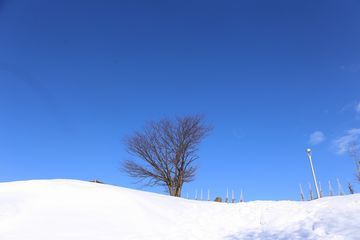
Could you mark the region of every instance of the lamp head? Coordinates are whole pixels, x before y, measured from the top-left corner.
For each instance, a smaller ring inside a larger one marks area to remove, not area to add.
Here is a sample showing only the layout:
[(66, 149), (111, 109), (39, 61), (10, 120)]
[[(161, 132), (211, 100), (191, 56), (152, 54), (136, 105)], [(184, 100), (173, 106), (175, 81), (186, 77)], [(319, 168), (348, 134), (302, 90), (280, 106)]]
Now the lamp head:
[(307, 149), (306, 150), (307, 154), (311, 155), (311, 149), (309, 148)]

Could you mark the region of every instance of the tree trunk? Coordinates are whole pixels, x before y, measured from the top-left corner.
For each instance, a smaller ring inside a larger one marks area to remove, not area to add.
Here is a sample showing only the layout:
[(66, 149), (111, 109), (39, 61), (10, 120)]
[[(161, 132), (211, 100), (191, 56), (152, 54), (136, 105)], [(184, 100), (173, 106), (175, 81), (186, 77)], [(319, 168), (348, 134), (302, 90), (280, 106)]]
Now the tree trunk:
[(173, 187), (170, 185), (168, 185), (168, 192), (170, 196), (175, 196), (175, 192)]
[(181, 197), (181, 187), (179, 186), (180, 187), (176, 187), (175, 191), (175, 195), (173, 196), (180, 197)]
[(178, 186), (174, 187), (172, 187), (168, 186), (168, 191), (170, 196), (181, 197), (181, 190), (182, 188)]

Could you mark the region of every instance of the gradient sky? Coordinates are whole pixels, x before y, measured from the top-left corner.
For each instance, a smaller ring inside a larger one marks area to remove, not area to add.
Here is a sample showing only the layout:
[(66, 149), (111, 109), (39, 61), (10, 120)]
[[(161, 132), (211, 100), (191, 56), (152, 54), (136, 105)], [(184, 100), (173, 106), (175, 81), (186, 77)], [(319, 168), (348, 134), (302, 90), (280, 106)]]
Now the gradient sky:
[[(198, 177), (194, 182), (185, 185), (183, 192), (193, 196), (196, 189), (210, 189), (212, 198), (216, 195), (224, 197), (226, 188), (234, 189), (237, 197), (243, 188), (245, 199), (299, 199), (298, 183), (305, 185), (312, 180), (305, 149), (310, 146), (313, 150), (314, 164), (318, 179), (325, 185), (331, 180), (334, 186), (337, 176), (345, 189), (347, 181), (354, 182), (354, 164), (346, 153), (347, 143), (360, 137), (360, 0), (286, 1), (94, 1), (0, 0), (0, 181), (53, 178), (68, 178), (88, 180), (97, 178), (107, 183), (162, 193), (162, 188), (140, 187), (119, 171), (120, 162), (128, 156), (123, 149), (122, 138), (141, 128), (147, 121), (189, 114), (204, 114), (208, 122), (216, 128), (201, 146)], [(360, 191), (360, 185), (355, 185), (355, 190)]]

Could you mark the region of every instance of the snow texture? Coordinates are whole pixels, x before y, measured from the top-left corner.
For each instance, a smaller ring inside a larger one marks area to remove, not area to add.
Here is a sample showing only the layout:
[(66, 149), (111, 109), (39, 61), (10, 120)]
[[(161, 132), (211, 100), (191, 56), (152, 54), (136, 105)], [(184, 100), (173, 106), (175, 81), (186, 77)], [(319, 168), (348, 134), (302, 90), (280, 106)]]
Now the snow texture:
[(192, 239), (245, 239), (335, 239), (360, 239), (360, 194), (335, 197), (328, 197), (309, 202), (281, 201), (257, 201), (232, 204), (190, 200), (107, 185), (73, 180), (33, 180), (5, 183), (0, 183), (0, 240), (115, 240), (124, 239), (128, 240), (137, 239)]

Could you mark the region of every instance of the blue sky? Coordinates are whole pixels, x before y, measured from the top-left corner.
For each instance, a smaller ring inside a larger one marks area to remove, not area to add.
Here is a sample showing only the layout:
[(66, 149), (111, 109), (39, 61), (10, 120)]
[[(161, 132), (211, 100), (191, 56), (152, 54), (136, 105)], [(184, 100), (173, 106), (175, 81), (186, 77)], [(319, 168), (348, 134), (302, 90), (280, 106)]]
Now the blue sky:
[(48, 178), (100, 179), (111, 184), (157, 192), (164, 192), (159, 188), (140, 187), (119, 171), (120, 162), (128, 156), (123, 150), (122, 139), (142, 127), (147, 121), (189, 114), (204, 114), (208, 122), (215, 127), (212, 133), (201, 145), (198, 178), (184, 187), (183, 193), (193, 196), (196, 189), (211, 190), (212, 197), (225, 195), (226, 188), (234, 189), (237, 196), (242, 188), (246, 199), (298, 199), (298, 183), (305, 185), (312, 180), (305, 149), (311, 146), (318, 179), (325, 185), (328, 179), (335, 183), (337, 176), (345, 187), (347, 181), (354, 181), (355, 166), (344, 151), (349, 141), (359, 139), (360, 116), (360, 1), (118, 1), (117, 1), (32, 1), (2, 0), (0, 4), (0, 181)]

